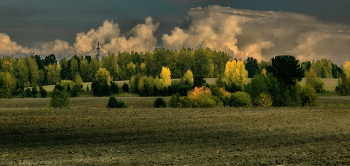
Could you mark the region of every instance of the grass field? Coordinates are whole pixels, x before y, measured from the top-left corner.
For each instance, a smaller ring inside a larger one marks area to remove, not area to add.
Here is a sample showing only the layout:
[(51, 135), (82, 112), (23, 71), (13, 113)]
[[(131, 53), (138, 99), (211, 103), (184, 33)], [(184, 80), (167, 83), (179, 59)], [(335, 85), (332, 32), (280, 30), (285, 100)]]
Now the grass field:
[(134, 108), (120, 109), (106, 109), (107, 97), (71, 98), (71, 109), (44, 109), (50, 99), (20, 99), (0, 100), (0, 165), (350, 165), (350, 107), (341, 108), (332, 106), (341, 99), (341, 103), (350, 101), (348, 97), (335, 99), (325, 96), (319, 101), (332, 107), (298, 108), (225, 108), (203, 109), (175, 109), (167, 108), (161, 109), (151, 108), (155, 98), (118, 97)]

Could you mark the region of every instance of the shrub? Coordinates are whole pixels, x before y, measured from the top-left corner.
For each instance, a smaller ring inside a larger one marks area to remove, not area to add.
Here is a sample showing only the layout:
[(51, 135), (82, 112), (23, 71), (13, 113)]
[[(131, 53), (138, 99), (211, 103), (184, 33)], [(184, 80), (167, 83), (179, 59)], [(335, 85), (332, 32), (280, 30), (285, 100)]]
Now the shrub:
[(206, 94), (199, 94), (196, 98), (192, 99), (193, 101), (192, 107), (197, 108), (213, 108), (219, 106), (223, 105), (222, 104), (222, 101), (221, 103), (218, 97)]
[(70, 92), (71, 97), (77, 97), (78, 95), (78, 89), (81, 89), (80, 86), (74, 85), (74, 87), (72, 88), (68, 88), (70, 89), (69, 93)]
[(31, 92), (33, 97), (36, 98), (38, 93), (38, 90), (36, 85), (34, 84), (32, 87), (32, 92)]
[(268, 107), (272, 106), (273, 103), (271, 95), (267, 94), (263, 92), (263, 93), (260, 94), (258, 98), (258, 106)]
[(180, 85), (177, 90), (177, 91), (180, 95), (181, 96), (187, 96), (188, 92), (192, 89), (187, 85)]
[(26, 98), (27, 97), (31, 97), (32, 96), (31, 89), (30, 88), (26, 88), (25, 93)]
[(233, 107), (239, 107), (250, 106), (251, 104), (251, 99), (249, 94), (245, 92), (238, 91), (238, 92), (233, 93), (230, 98), (230, 103), (229, 105)]
[(316, 92), (316, 90), (310, 86), (306, 85), (302, 87), (300, 91), (300, 95), (302, 106), (317, 106), (317, 97), (318, 99)]
[(168, 102), (170, 107), (176, 108), (180, 108), (181, 106), (181, 97), (179, 93), (177, 93), (169, 97)]
[(60, 91), (64, 90), (64, 87), (60, 84), (55, 84), (54, 90), (55, 89), (56, 89)]
[(110, 97), (108, 102), (106, 108), (126, 108), (126, 106), (124, 102), (123, 101), (119, 101), (114, 97)]
[(224, 106), (228, 106), (229, 104), (229, 102), (231, 94), (230, 92), (225, 91), (223, 87), (220, 87), (216, 85), (211, 85), (210, 90), (211, 88), (212, 95), (217, 97), (223, 102)]
[(111, 86), (110, 87), (113, 93), (116, 94), (118, 93), (119, 89), (118, 84), (112, 81), (110, 82)]
[(20, 92), (21, 96), (21, 98), (25, 98), (26, 96), (25, 90), (21, 90)]
[(70, 104), (70, 96), (68, 92), (64, 90), (54, 89), (51, 94), (51, 99), (49, 104), (50, 108), (69, 108)]
[(125, 81), (122, 87), (122, 90), (125, 92), (129, 92), (129, 86)]
[(156, 108), (166, 108), (166, 101), (162, 98), (156, 98), (155, 102), (154, 100), (154, 105), (152, 105)]
[(39, 87), (40, 93), (41, 98), (46, 98), (47, 96), (47, 91), (41, 86)]

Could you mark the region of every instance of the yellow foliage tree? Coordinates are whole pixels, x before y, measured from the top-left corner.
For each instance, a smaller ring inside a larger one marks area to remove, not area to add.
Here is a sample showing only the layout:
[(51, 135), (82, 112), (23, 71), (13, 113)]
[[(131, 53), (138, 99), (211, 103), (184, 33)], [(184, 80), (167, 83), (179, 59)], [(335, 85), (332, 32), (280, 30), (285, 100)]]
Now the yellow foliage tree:
[(105, 68), (98, 68), (100, 69), (96, 72), (95, 77), (97, 81), (101, 84), (108, 84), (106, 85), (110, 86), (110, 81), (112, 80), (110, 76), (110, 72)]
[(346, 75), (348, 79), (350, 76), (350, 62), (348, 61), (346, 61), (344, 66), (343, 67), (343, 71)]
[(187, 71), (181, 79), (181, 83), (185, 83), (187, 80), (189, 84), (191, 87), (194, 85), (194, 81), (193, 74), (191, 70), (187, 70)]
[(225, 70), (224, 74), (225, 78), (224, 80), (226, 84), (230, 86), (233, 82), (235, 85), (235, 86), (240, 87), (242, 90), (248, 78), (248, 72), (245, 68), (245, 65), (243, 61), (239, 60), (235, 60), (233, 61), (228, 61), (226, 64)]
[(160, 74), (160, 78), (162, 79), (164, 86), (165, 87), (167, 87), (171, 85), (171, 73), (169, 68), (163, 66), (162, 69), (162, 70)]

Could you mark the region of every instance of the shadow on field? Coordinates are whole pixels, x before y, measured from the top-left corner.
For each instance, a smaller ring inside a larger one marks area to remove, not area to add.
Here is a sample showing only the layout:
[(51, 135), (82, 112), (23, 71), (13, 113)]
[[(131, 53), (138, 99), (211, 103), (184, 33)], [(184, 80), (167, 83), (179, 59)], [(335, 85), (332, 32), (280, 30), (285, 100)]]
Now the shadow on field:
[[(170, 143), (187, 145), (185, 144), (201, 144), (222, 145), (244, 147), (270, 148), (294, 146), (299, 146), (308, 143), (332, 144), (333, 143), (346, 143), (350, 142), (350, 134), (336, 134), (326, 133), (322, 134), (310, 133), (296, 133), (285, 131), (263, 131), (259, 130), (247, 132), (248, 128), (243, 130), (236, 128), (229, 131), (217, 131), (221, 129), (211, 129), (207, 130), (190, 128), (191, 127), (179, 128), (169, 128), (165, 131), (152, 128), (135, 129), (135, 126), (118, 130), (106, 128), (103, 129), (90, 127), (90, 131), (77, 131), (73, 128), (56, 128), (54, 129), (42, 127), (36, 128), (25, 128), (27, 127), (15, 128), (7, 127), (6, 129), (2, 128), (0, 134), (1, 135), (0, 142), (8, 147), (30, 147), (60, 145), (85, 144), (108, 144), (112, 143), (133, 144), (155, 144)], [(134, 131), (124, 131), (129, 129)]]
[(350, 165), (350, 120), (350, 111), (346, 108), (221, 108), (205, 109), (137, 108), (117, 109), (76, 107), (69, 109), (54, 109), (0, 110), (0, 163), (7, 165), (238, 165)]

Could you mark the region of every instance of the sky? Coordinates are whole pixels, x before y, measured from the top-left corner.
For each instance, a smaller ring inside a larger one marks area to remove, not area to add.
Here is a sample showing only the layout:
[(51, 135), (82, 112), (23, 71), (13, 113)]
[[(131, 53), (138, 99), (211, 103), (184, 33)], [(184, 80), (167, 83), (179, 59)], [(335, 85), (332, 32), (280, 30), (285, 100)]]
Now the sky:
[(346, 60), (350, 60), (350, 0), (233, 0), (129, 0), (125, 1), (117, 0), (57, 0), (53, 1), (41, 0), (0, 0), (0, 55), (27, 56), (37, 54), (44, 56), (54, 54), (58, 57), (69, 57), (76, 54), (95, 55), (97, 42), (99, 42), (103, 53), (111, 52), (136, 51), (140, 52), (151, 51), (156, 47), (163, 47), (172, 49), (208, 47), (214, 50), (224, 51), (236, 58), (242, 58), (253, 57), (259, 60), (268, 60), (277, 55), (292, 55), (303, 61), (326, 58), (338, 64), (342, 64)]

